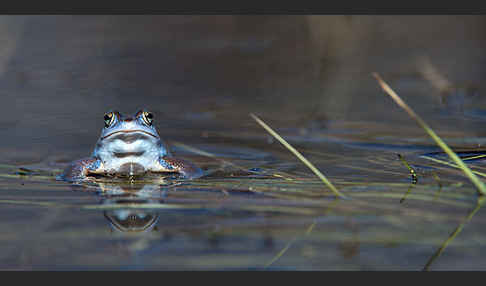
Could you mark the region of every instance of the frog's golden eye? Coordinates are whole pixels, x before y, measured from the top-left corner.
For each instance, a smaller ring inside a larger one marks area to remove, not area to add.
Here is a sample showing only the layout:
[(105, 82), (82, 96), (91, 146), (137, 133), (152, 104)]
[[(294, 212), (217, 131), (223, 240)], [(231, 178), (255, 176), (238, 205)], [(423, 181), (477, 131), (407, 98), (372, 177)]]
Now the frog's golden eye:
[(106, 113), (104, 116), (105, 127), (108, 127), (112, 125), (115, 119), (115, 117), (113, 113), (114, 112), (108, 112), (110, 113)]
[(150, 126), (151, 124), (152, 126), (153, 118), (153, 114), (149, 112), (145, 111), (142, 114), (142, 118), (146, 124)]

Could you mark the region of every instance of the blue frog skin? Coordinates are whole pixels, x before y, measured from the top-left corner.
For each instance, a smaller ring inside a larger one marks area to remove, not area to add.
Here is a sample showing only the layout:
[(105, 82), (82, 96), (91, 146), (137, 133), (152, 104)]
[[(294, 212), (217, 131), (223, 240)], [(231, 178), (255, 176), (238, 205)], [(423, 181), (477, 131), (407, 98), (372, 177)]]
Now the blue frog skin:
[(202, 170), (189, 161), (173, 157), (164, 145), (153, 124), (154, 117), (152, 113), (144, 110), (140, 110), (132, 116), (125, 116), (117, 111), (109, 112), (104, 115), (104, 127), (92, 153), (91, 157), (72, 162), (64, 171), (60, 177), (64, 180), (73, 182), (90, 180), (95, 176), (108, 176), (131, 177), (144, 175), (149, 172), (154, 173), (180, 173), (183, 178), (189, 179), (200, 178), (203, 174)]
[[(164, 200), (167, 194), (166, 189), (157, 184), (148, 183), (134, 184), (113, 184), (100, 182), (98, 185), (102, 192), (100, 204), (107, 207), (103, 212), (104, 217), (108, 220), (112, 230), (118, 232), (128, 232), (132, 233), (143, 232), (150, 232), (155, 230), (159, 217), (158, 213), (150, 210), (131, 208), (123, 208), (124, 205), (130, 204), (131, 206), (138, 205), (143, 206), (148, 204), (159, 205), (164, 204)], [(118, 206), (119, 208), (110, 209), (109, 206)]]

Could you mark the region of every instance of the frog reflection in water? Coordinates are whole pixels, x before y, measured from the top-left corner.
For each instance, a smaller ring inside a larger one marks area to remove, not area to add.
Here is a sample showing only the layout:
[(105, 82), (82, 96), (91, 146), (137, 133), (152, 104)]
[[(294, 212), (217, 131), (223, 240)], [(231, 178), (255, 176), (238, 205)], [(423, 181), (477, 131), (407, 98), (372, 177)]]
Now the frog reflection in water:
[[(98, 185), (102, 192), (101, 204), (109, 208), (103, 212), (104, 217), (108, 220), (113, 230), (120, 232), (149, 232), (154, 230), (159, 219), (158, 213), (153, 211), (134, 208), (134, 206), (143, 206), (148, 204), (159, 205), (164, 203), (166, 192), (162, 190), (160, 186), (156, 184), (129, 184), (123, 185), (107, 184), (99, 183)], [(120, 207), (110, 210), (109, 206), (117, 206)], [(124, 208), (125, 205), (129, 207)]]
[(90, 180), (94, 176), (112, 176), (129, 177), (140, 176), (148, 172), (157, 173), (176, 172), (181, 174), (184, 178), (191, 179), (201, 177), (203, 174), (202, 170), (190, 162), (180, 159), (172, 157), (162, 142), (153, 124), (153, 114), (147, 111), (140, 110), (133, 116), (125, 116), (116, 111), (106, 113), (104, 116), (105, 125), (97, 142), (91, 157), (79, 160), (72, 163), (66, 168), (61, 176), (62, 179), (73, 182)]

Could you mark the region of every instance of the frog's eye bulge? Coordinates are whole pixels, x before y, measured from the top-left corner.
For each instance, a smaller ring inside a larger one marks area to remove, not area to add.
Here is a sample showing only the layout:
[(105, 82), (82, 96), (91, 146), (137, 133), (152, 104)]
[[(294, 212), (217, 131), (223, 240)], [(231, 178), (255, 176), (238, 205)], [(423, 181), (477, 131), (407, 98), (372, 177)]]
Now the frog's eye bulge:
[(108, 112), (110, 113), (106, 113), (104, 116), (105, 127), (109, 127), (110, 126), (114, 123), (115, 119), (115, 116), (113, 112)]
[(152, 126), (153, 118), (153, 114), (150, 112), (144, 111), (142, 114), (142, 118), (146, 124), (150, 126), (151, 124)]

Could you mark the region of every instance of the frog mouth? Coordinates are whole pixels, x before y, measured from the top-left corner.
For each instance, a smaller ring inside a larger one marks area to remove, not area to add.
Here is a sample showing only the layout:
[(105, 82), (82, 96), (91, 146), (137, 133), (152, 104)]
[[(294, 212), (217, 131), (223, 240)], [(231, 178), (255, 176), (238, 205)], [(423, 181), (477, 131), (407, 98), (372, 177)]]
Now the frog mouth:
[(104, 139), (105, 139), (114, 135), (119, 134), (130, 134), (139, 133), (143, 133), (147, 135), (149, 135), (155, 138), (157, 138), (157, 136), (149, 132), (142, 130), (123, 130), (119, 131), (116, 131), (107, 135), (101, 138)]
[(134, 157), (141, 157), (145, 152), (146, 151), (142, 151), (140, 152), (115, 152), (113, 153), (115, 157), (119, 158)]

